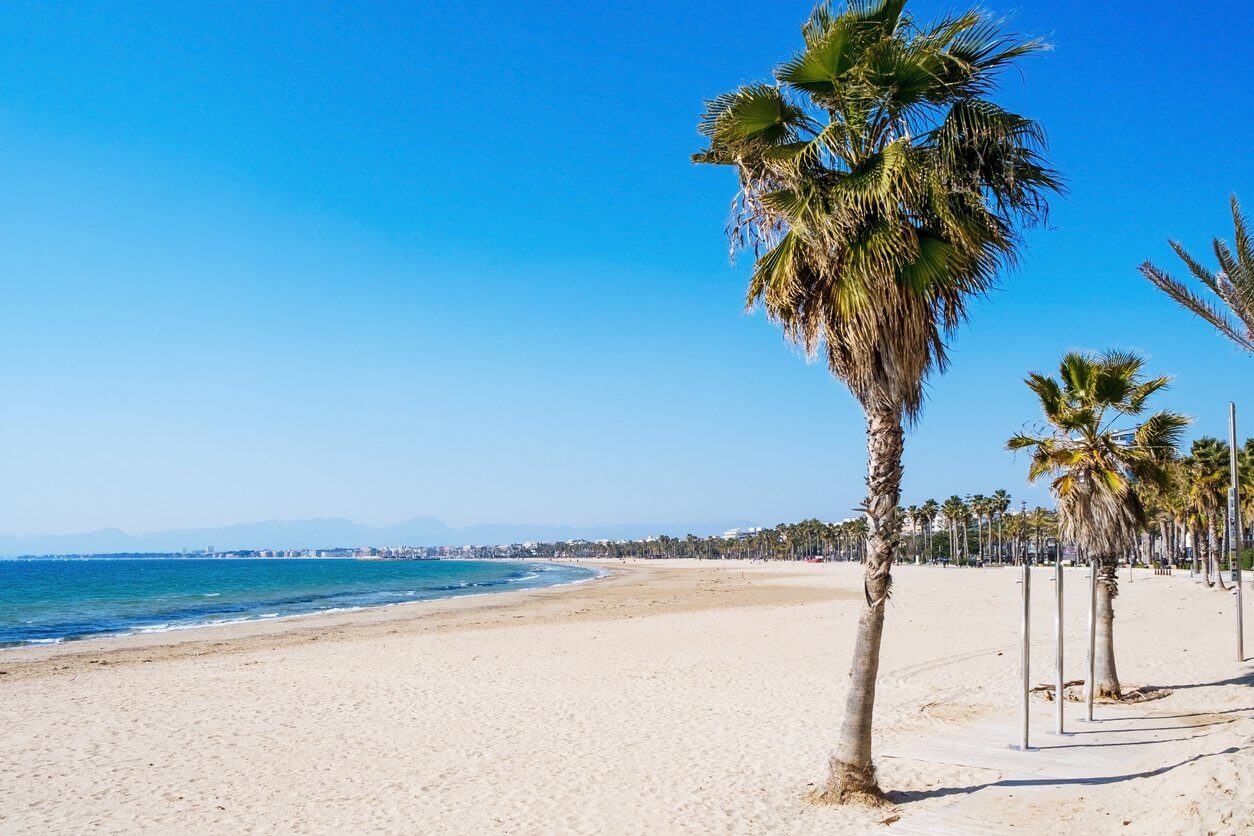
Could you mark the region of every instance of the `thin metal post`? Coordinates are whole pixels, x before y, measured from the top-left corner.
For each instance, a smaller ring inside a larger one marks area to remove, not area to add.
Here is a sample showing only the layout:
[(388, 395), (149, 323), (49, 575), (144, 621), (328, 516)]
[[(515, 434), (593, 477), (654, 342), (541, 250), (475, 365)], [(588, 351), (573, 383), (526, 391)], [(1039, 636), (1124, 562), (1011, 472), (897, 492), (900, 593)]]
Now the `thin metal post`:
[(1238, 662), (1244, 662), (1243, 637), (1243, 611), (1240, 544), (1242, 531), (1240, 516), (1236, 416), (1235, 404), (1230, 401), (1230, 472), (1231, 482), (1229, 498), (1229, 531), (1227, 539), (1229, 548), (1230, 568), (1236, 589), (1237, 631), (1237, 652)]
[(1056, 539), (1055, 574), (1056, 610), (1055, 619), (1056, 661), (1055, 693), (1056, 713), (1055, 733), (1059, 735), (1064, 734), (1064, 646), (1063, 642), (1064, 630), (1063, 618), (1064, 614), (1062, 542)]
[(1090, 590), (1088, 614), (1088, 633), (1086, 695), (1086, 720), (1092, 723), (1095, 691), (1095, 643), (1096, 621), (1097, 575), (1097, 565), (1094, 558), (1090, 553), (1089, 557), (1090, 579)]
[(1022, 562), (1022, 598), (1023, 602), (1022, 625), (1021, 675), (1022, 679), (1021, 726), (1021, 750), (1026, 751), (1029, 747), (1030, 681), (1030, 594), (1031, 572), (1029, 563), (1025, 558)]

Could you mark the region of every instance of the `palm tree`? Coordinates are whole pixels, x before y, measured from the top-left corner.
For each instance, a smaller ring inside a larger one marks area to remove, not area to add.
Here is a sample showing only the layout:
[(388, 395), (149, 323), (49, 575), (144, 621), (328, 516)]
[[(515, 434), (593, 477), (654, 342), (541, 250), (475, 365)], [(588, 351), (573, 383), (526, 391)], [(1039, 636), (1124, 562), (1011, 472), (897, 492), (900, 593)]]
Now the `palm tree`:
[(868, 451), (866, 514), (869, 530), (864, 609), (859, 619), (839, 747), (830, 762), (829, 781), (815, 799), (832, 804), (855, 800), (884, 803), (872, 762), (872, 717), (884, 616), (901, 522), (894, 513), (899, 500), (904, 424), (919, 418), (928, 374), (947, 365), (946, 340), (964, 319), (970, 298), (984, 294), (1020, 248), (1019, 226), (1041, 220), (1060, 181), (1040, 156), (1045, 139), (1039, 125), (989, 101), (1001, 71), (1044, 46), (1039, 41), (1018, 41), (977, 10), (925, 25), (904, 13), (906, 0), (851, 0), (844, 10), (823, 2), (802, 27), (802, 49), (775, 70), (773, 84), (749, 84), (708, 102), (699, 128), (710, 144), (693, 161), (734, 167), (741, 183), (728, 231), (734, 249), (753, 252), (755, 262), (747, 294), (749, 306), (762, 302), (769, 317), (812, 356), (823, 350), (831, 373), (848, 387), (865, 411)]
[(1037, 507), (1029, 515), (1029, 528), (1032, 532), (1035, 549), (1035, 562), (1043, 562), (1045, 558), (1045, 544), (1049, 537), (1056, 537), (1058, 528), (1056, 514), (1045, 508)]
[(973, 515), (969, 499), (962, 503), (961, 512), (961, 521), (962, 563), (968, 562), (970, 558), (969, 541), (969, 530)]
[(997, 552), (999, 564), (1003, 562), (1004, 553), (1003, 534), (1003, 519), (1011, 504), (1011, 496), (1005, 489), (996, 489), (991, 498), (992, 509), (996, 516), (998, 525), (998, 545)]
[(1224, 336), (1246, 351), (1254, 354), (1254, 243), (1250, 236), (1247, 222), (1241, 212), (1237, 199), (1235, 194), (1229, 199), (1233, 218), (1235, 251), (1219, 238), (1212, 239), (1212, 247), (1220, 269), (1215, 272), (1208, 270), (1176, 241), (1169, 241), (1170, 245), (1190, 272), (1218, 301), (1198, 295), (1181, 282), (1147, 261), (1141, 265), (1140, 271), (1147, 279), (1181, 306), (1209, 323)]
[(976, 524), (977, 532), (977, 561), (982, 562), (984, 557), (983, 538), (983, 523), (990, 512), (990, 507), (988, 498), (981, 494), (975, 494), (970, 498), (969, 503), (970, 510)]
[(923, 517), (929, 560), (934, 556), (932, 548), (932, 536), (933, 526), (939, 511), (939, 505), (935, 499), (927, 499), (921, 506), (920, 510)]
[(914, 536), (915, 554), (915, 564), (918, 565), (921, 561), (921, 553), (919, 539), (919, 535), (921, 520), (921, 513), (918, 505), (910, 505), (905, 511), (905, 519), (909, 521)]
[(1195, 554), (1201, 550), (1199, 541), (1202, 527), (1206, 529), (1204, 555), (1204, 579), (1207, 586), (1214, 586), (1212, 575), (1218, 580), (1219, 588), (1226, 590), (1219, 564), (1219, 550), (1217, 542), (1217, 531), (1222, 524), (1229, 484), (1230, 447), (1228, 443), (1212, 437), (1204, 437), (1194, 441), (1185, 464), (1189, 505), (1193, 516)]
[(967, 506), (960, 496), (955, 495), (948, 498), (939, 510), (945, 517), (949, 528), (950, 540), (949, 559), (958, 566), (958, 544), (959, 540), (958, 527), (959, 522), (964, 522), (967, 515)]
[(1026, 558), (1026, 544), (1029, 532), (1027, 513), (1012, 513), (1004, 523), (1005, 533), (1009, 535), (1012, 546), (1012, 565), (1020, 565), (1020, 561)]
[[(1249, 530), (1254, 523), (1254, 438), (1248, 438), (1239, 452), (1239, 482), (1240, 496), (1239, 515), (1245, 529)], [(1245, 546), (1243, 541), (1240, 545)]]
[(1166, 463), (1176, 456), (1176, 445), (1188, 419), (1163, 410), (1130, 427), (1115, 429), (1121, 418), (1143, 415), (1148, 398), (1168, 386), (1169, 377), (1142, 380), (1143, 359), (1129, 353), (1111, 352), (1101, 355), (1070, 353), (1061, 362), (1059, 380), (1033, 373), (1025, 380), (1040, 401), (1047, 424), (1037, 435), (1016, 434), (1006, 443), (1009, 450), (1031, 449), (1030, 482), (1048, 474), (1054, 477), (1051, 486), (1059, 504), (1060, 533), (1086, 550), (1098, 575), (1097, 648), (1095, 663), (1095, 696), (1120, 700), (1121, 690), (1115, 664), (1113, 637), (1113, 600), (1117, 594), (1118, 556), (1132, 546), (1138, 532), (1146, 526), (1145, 514), (1134, 485), (1139, 482), (1165, 486), (1168, 478)]

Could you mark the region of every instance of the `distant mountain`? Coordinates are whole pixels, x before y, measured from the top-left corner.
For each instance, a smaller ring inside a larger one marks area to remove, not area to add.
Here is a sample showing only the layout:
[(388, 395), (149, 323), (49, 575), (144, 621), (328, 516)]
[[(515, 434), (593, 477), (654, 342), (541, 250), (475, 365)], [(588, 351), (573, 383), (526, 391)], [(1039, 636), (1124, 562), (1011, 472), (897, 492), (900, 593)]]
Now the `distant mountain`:
[(65, 535), (0, 535), (0, 555), (9, 556), (199, 551), (212, 546), (218, 551), (245, 549), (299, 549), (406, 545), (423, 546), (485, 545), (537, 541), (562, 541), (574, 539), (633, 539), (661, 534), (680, 537), (690, 533), (701, 537), (752, 524), (744, 521), (657, 524), (619, 524), (592, 526), (509, 524), (483, 524), (457, 529), (431, 517), (417, 517), (388, 527), (371, 527), (341, 518), (265, 521), (214, 528), (172, 530), (133, 535), (115, 528)]

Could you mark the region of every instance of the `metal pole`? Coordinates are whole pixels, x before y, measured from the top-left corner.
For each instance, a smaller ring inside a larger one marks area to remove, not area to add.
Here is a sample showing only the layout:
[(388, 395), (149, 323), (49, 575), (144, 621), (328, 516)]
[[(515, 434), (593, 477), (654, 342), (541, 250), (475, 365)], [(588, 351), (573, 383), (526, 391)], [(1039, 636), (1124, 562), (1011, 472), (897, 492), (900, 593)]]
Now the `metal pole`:
[(1093, 709), (1095, 690), (1095, 642), (1096, 620), (1097, 574), (1097, 565), (1091, 553), (1089, 557), (1090, 579), (1090, 589), (1088, 619), (1088, 642), (1086, 696), (1086, 721), (1093, 722)]
[(1022, 625), (1021, 675), (1022, 679), (1021, 726), (1021, 750), (1026, 751), (1029, 747), (1030, 672), (1030, 589), (1031, 575), (1030, 566), (1025, 555), (1022, 561), (1022, 594), (1023, 602)]
[(1056, 709), (1055, 733), (1059, 735), (1064, 734), (1064, 651), (1063, 638), (1064, 632), (1063, 617), (1064, 613), (1063, 594), (1063, 576), (1062, 543), (1060, 538), (1056, 540), (1055, 571), (1056, 612), (1055, 619), (1056, 661), (1055, 693)]
[(1240, 516), (1236, 419), (1235, 403), (1230, 402), (1230, 471), (1231, 483), (1229, 495), (1229, 531), (1228, 538), (1231, 576), (1236, 588), (1237, 632), (1237, 654), (1239, 662), (1244, 662), (1243, 637), (1243, 607), (1241, 583), (1241, 564), (1240, 543), (1242, 530)]

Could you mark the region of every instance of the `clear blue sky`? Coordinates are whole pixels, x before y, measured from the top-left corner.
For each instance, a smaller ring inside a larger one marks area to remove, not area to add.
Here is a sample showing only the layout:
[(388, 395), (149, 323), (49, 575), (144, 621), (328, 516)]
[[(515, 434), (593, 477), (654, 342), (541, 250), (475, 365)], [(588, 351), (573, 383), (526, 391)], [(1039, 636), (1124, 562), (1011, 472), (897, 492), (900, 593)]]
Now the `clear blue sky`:
[[(5, 48), (0, 54), (0, 396), (0, 532), (70, 532), (114, 525), (134, 531), (284, 517), (345, 516), (376, 525), (429, 514), (455, 524), (494, 521), (562, 523), (847, 517), (862, 495), (863, 439), (860, 411), (821, 365), (803, 363), (762, 316), (741, 313), (745, 266), (730, 268), (722, 233), (734, 176), (689, 164), (702, 99), (765, 76), (795, 45), (808, 2), (446, 3), (13, 3), (0, 6)], [(1017, 6), (993, 3), (1019, 31), (1046, 36), (1056, 48), (1007, 79), (1002, 101), (1044, 122), (1072, 195), (1056, 203), (1051, 229), (1032, 233), (1026, 261), (956, 340), (953, 371), (934, 382), (922, 427), (908, 439), (905, 501), (1001, 488), (1041, 501), (1001, 442), (1035, 412), (1020, 378), (1030, 369), (1050, 370), (1065, 349), (1119, 346), (1147, 352), (1153, 369), (1179, 376), (1166, 402), (1199, 418), (1197, 431), (1220, 434), (1231, 391), (1254, 432), (1254, 364), (1156, 294), (1134, 271), (1146, 256), (1170, 266), (1169, 235), (1200, 251), (1214, 234), (1230, 234), (1226, 197), (1234, 190), (1253, 206), (1254, 19), (1245, 3), (1035, 1)], [(914, 0), (910, 8), (927, 18), (952, 4)]]

